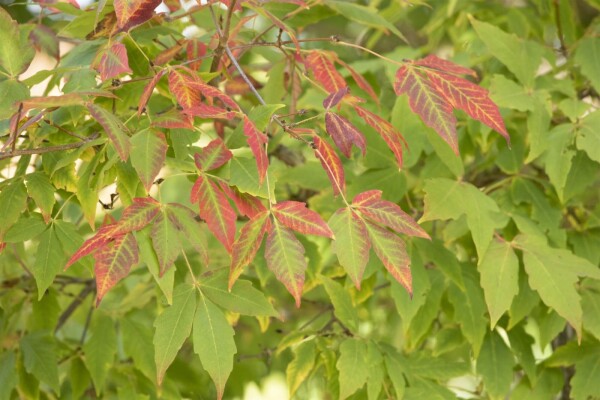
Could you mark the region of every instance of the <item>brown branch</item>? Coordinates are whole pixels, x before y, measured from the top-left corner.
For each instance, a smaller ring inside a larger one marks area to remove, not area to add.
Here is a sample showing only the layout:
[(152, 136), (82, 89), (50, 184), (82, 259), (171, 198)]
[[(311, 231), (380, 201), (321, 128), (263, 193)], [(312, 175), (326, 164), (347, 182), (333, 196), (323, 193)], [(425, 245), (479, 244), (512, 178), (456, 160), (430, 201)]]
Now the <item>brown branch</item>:
[(91, 279), (86, 282), (86, 285), (60, 316), (54, 331), (56, 333), (64, 324), (70, 317), (74, 312), (83, 302), (89, 294), (93, 292), (95, 288), (94, 280)]
[(560, 7), (559, 0), (554, 0), (553, 3), (555, 11), (555, 16), (557, 31), (557, 35), (559, 39), (560, 45), (560, 51), (565, 58), (568, 58), (568, 50), (564, 38), (564, 34), (560, 17)]
[(99, 136), (97, 134), (92, 136), (88, 139), (84, 141), (74, 143), (70, 143), (63, 145), (51, 146), (38, 148), (17, 150), (5, 152), (0, 152), (0, 161), (2, 160), (24, 155), (28, 155), (41, 154), (59, 151), (62, 151), (79, 148), (93, 140)]
[[(237, 0), (231, 0), (228, 8), (224, 27), (225, 28), (221, 29), (213, 9), (211, 6), (209, 6), (210, 12), (214, 22), (217, 33), (219, 37), (219, 43), (217, 47), (214, 52), (214, 57), (210, 68), (210, 72), (216, 72), (217, 70), (224, 52), (228, 45), (231, 20), (233, 13)], [(216, 83), (216, 77), (210, 83)]]

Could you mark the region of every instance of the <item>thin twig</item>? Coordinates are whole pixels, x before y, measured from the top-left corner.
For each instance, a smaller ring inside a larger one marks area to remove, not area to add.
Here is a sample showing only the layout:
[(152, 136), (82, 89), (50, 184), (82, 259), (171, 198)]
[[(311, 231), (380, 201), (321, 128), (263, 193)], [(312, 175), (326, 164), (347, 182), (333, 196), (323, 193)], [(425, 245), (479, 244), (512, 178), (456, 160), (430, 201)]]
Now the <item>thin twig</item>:
[(56, 333), (64, 324), (70, 317), (74, 312), (83, 302), (87, 297), (94, 289), (94, 280), (93, 279), (86, 281), (86, 285), (60, 316), (54, 331)]
[(2, 160), (23, 155), (28, 155), (41, 154), (53, 152), (62, 151), (79, 148), (93, 140), (95, 140), (99, 135), (93, 135), (86, 140), (81, 142), (71, 143), (62, 145), (43, 147), (39, 148), (27, 149), (16, 150), (7, 152), (0, 152), (0, 160)]

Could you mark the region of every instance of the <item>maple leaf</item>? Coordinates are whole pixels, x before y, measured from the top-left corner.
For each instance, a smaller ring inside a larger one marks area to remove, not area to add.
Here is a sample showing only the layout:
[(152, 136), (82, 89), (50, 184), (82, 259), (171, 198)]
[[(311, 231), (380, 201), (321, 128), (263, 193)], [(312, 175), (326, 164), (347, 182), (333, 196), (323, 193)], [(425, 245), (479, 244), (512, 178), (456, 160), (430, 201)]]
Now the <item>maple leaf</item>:
[(363, 220), (350, 208), (345, 207), (336, 211), (329, 220), (329, 225), (335, 235), (335, 239), (332, 245), (333, 249), (336, 254), (341, 265), (354, 283), (357, 289), (360, 289), (362, 277), (369, 258), (369, 251), (371, 244), (366, 226)]
[(200, 174), (192, 188), (191, 195), (191, 203), (199, 203), (199, 214), (201, 218), (207, 222), (207, 226), (215, 236), (225, 247), (230, 254), (235, 237), (236, 227), (235, 228), (236, 215), (223, 192), (211, 181), (205, 175)]
[(241, 193), (229, 186), (225, 183), (220, 181), (219, 185), (228, 198), (232, 200), (241, 214), (246, 216), (252, 219), (258, 214), (266, 210), (265, 206), (262, 204), (261, 200), (247, 193)]
[(398, 236), (375, 224), (368, 222), (365, 225), (373, 248), (376, 254), (390, 274), (407, 290), (412, 298), (412, 277), (410, 267), (410, 258), (406, 252), (405, 244)]
[(150, 19), (153, 15), (155, 10), (160, 4), (162, 0), (114, 0), (114, 7), (117, 18), (117, 24), (119, 28), (119, 31), (127, 31), (134, 27), (143, 23)]
[(379, 133), (393, 153), (400, 168), (402, 167), (403, 155), (402, 145), (407, 146), (405, 141), (402, 135), (392, 124), (378, 116), (363, 108), (356, 105), (355, 109), (358, 115), (369, 125)]
[(332, 60), (336, 58), (327, 52), (318, 50), (312, 50), (306, 58), (305, 63), (307, 69), (311, 70), (316, 80), (330, 93), (335, 93), (347, 86), (345, 80), (336, 69), (332, 61)]
[(232, 111), (227, 110), (219, 107), (208, 105), (202, 103), (187, 109), (183, 110), (184, 113), (190, 115), (206, 119), (225, 119), (230, 120), (236, 117), (237, 113)]
[(345, 180), (343, 167), (341, 161), (335, 152), (332, 146), (318, 136), (313, 136), (314, 144), (315, 156), (320, 160), (322, 166), (325, 170), (332, 184), (334, 196), (345, 192)]
[(283, 225), (299, 233), (323, 236), (333, 238), (333, 232), (322, 219), (319, 214), (314, 211), (307, 208), (306, 203), (294, 201), (283, 201), (272, 206), (272, 213)]
[(357, 195), (353, 200), (352, 204), (353, 208), (365, 216), (399, 233), (430, 239), (429, 235), (418, 225), (414, 219), (404, 212), (397, 204), (381, 199), (382, 192), (378, 190), (371, 190)]
[(167, 71), (165, 69), (158, 72), (150, 81), (144, 88), (144, 90), (139, 100), (138, 111), (138, 117), (143, 112), (152, 94), (154, 89), (158, 83), (160, 79), (164, 76)]
[(243, 121), (243, 130), (244, 134), (247, 138), (248, 143), (256, 159), (257, 169), (258, 167), (259, 182), (261, 185), (266, 175), (269, 161), (265, 145), (268, 143), (268, 138), (264, 133), (260, 132), (254, 123), (244, 114)]
[(264, 235), (270, 227), (269, 212), (267, 210), (255, 215), (255, 216), (241, 228), (239, 237), (234, 243), (232, 248), (231, 261), (228, 285), (230, 291), (235, 282), (241, 274), (244, 268), (252, 262), (255, 257), (257, 252), (261, 246)]
[(301, 243), (290, 229), (281, 225), (276, 219), (267, 238), (265, 250), (265, 257), (267, 262), (267, 266), (275, 275), (278, 280), (282, 282), (295, 299), (296, 307), (300, 306), (302, 291), (307, 267), (307, 263), (304, 256), (305, 250)]
[(168, 76), (169, 88), (175, 97), (177, 101), (184, 109), (188, 109), (197, 106), (201, 104), (201, 96), (198, 90), (192, 87), (192, 83), (199, 80), (197, 76), (187, 73), (185, 69), (180, 68), (176, 69), (172, 69)]
[(357, 146), (362, 151), (363, 157), (366, 153), (366, 142), (364, 137), (360, 131), (349, 121), (343, 117), (331, 112), (326, 112), (325, 117), (326, 130), (331, 136), (336, 145), (347, 158), (351, 158), (351, 149), (353, 144)]
[(202, 171), (207, 171), (218, 168), (228, 162), (233, 156), (230, 150), (225, 145), (225, 144), (221, 138), (217, 138), (213, 140), (198, 153), (194, 153), (194, 160), (197, 168)]
[(338, 105), (343, 98), (349, 93), (349, 89), (346, 85), (338, 91), (330, 94), (323, 102), (323, 107), (327, 110)]
[(127, 276), (132, 266), (138, 263), (138, 248), (137, 243), (133, 234), (129, 233), (124, 235), (117, 236), (112, 243), (103, 246), (94, 254), (95, 262), (94, 269), (96, 280), (97, 293), (96, 306), (98, 305), (106, 293), (119, 281)]
[(71, 257), (68, 261), (64, 269), (66, 270), (81, 258), (96, 251), (97, 250), (103, 247), (114, 239), (114, 232), (118, 226), (115, 224), (110, 224), (104, 226), (100, 228), (94, 236), (84, 242), (79, 248)]
[(113, 236), (125, 234), (134, 231), (140, 230), (149, 224), (156, 216), (160, 210), (160, 203), (150, 197), (145, 197), (141, 198), (134, 198), (131, 205), (124, 210), (120, 220), (119, 221), (111, 232)]

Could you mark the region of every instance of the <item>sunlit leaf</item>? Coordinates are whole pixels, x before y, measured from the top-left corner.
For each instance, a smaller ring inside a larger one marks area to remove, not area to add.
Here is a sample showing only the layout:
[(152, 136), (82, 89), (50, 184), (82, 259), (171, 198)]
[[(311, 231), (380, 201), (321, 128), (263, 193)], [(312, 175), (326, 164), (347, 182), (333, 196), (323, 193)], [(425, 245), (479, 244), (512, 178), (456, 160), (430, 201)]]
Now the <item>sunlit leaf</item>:
[(345, 80), (336, 69), (332, 60), (335, 58), (327, 52), (318, 50), (312, 50), (306, 58), (305, 63), (307, 69), (311, 70), (316, 80), (330, 93), (335, 93), (347, 86)]
[(335, 152), (332, 146), (318, 136), (313, 137), (315, 148), (314, 146), (315, 155), (320, 161), (323, 168), (326, 172), (331, 182), (334, 194), (337, 195), (345, 192), (345, 180), (343, 167), (341, 161)]
[(268, 141), (267, 137), (264, 133), (259, 131), (255, 125), (248, 117), (244, 115), (243, 120), (243, 132), (247, 139), (249, 145), (256, 160), (259, 178), (259, 182), (261, 185), (266, 175), (269, 162), (265, 145)]
[(108, 48), (103, 51), (97, 66), (96, 67), (100, 74), (101, 79), (104, 81), (114, 78), (122, 74), (129, 74), (133, 72), (129, 67), (129, 63), (126, 48), (122, 43), (114, 42)]
[(146, 190), (149, 191), (153, 184), (157, 176), (160, 172), (165, 162), (168, 145), (165, 137), (163, 133), (159, 131), (151, 129), (146, 129), (135, 134), (131, 139), (132, 149), (131, 156), (131, 162)]
[(314, 235), (318, 235), (333, 238), (333, 232), (322, 219), (319, 214), (314, 211), (307, 208), (305, 203), (293, 201), (284, 201), (274, 205), (272, 208), (273, 215), (285, 226), (299, 233)]
[(229, 288), (231, 289), (233, 285), (242, 272), (244, 268), (252, 262), (256, 254), (262, 243), (263, 237), (269, 227), (269, 213), (265, 211), (255, 216), (243, 226), (237, 239), (233, 244), (232, 250), (230, 271), (229, 278)]
[(114, 3), (115, 12), (117, 16), (117, 23), (121, 31), (127, 31), (134, 27), (143, 23), (150, 19), (154, 13), (154, 9), (159, 6), (161, 0), (115, 0)]
[(194, 160), (197, 168), (202, 171), (209, 171), (218, 168), (228, 162), (233, 156), (230, 150), (226, 146), (221, 138), (217, 138), (213, 140), (206, 146), (202, 148), (201, 152), (194, 155)]
[(128, 131), (124, 124), (114, 115), (102, 107), (95, 104), (88, 104), (87, 107), (93, 118), (101, 125), (115, 147), (122, 161), (126, 161), (130, 153), (131, 145), (127, 132)]
[(127, 276), (132, 266), (138, 263), (138, 250), (137, 243), (133, 234), (129, 233), (128, 234), (117, 236), (114, 241), (104, 246), (94, 253), (95, 263), (94, 269), (96, 280), (97, 295), (96, 296), (96, 304), (99, 304), (106, 293), (119, 281)]

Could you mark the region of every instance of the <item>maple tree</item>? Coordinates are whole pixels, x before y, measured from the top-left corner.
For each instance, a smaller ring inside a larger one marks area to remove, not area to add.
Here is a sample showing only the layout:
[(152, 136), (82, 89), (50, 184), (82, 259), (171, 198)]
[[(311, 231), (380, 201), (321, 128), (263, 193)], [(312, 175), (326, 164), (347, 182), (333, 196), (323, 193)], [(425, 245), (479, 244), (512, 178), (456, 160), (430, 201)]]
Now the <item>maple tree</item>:
[[(17, 2), (0, 12), (0, 398), (74, 397), (228, 398), (248, 394), (248, 384), (283, 373), (291, 397), (357, 398), (596, 398), (600, 391), (595, 375), (600, 367), (600, 193), (596, 190), (600, 181), (598, 90), (599, 21), (574, 13), (568, 1), (529, 1), (530, 9), (498, 2), (283, 0), (218, 0), (186, 4), (171, 0), (98, 1), (85, 8), (74, 2), (37, 1), (35, 10)], [(34, 71), (34, 56), (46, 55), (52, 66)], [(596, 0), (577, 5), (600, 10)]]

